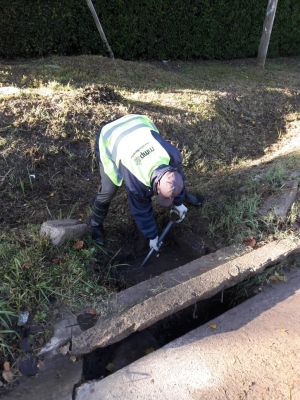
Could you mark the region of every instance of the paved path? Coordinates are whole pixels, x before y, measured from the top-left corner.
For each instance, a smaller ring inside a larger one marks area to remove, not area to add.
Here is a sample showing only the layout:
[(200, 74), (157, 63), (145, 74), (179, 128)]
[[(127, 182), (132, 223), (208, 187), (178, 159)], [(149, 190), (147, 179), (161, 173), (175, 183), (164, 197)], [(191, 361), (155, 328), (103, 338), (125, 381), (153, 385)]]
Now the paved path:
[(280, 283), (229, 311), (209, 323), (217, 325), (215, 329), (209, 328), (208, 324), (193, 331), (155, 352), (118, 371), (114, 374), (100, 381), (87, 383), (77, 389), (76, 400), (108, 400), (112, 399), (133, 400), (181, 400), (185, 399), (202, 400), (236, 400), (241, 399), (254, 400), (300, 400), (300, 270), (295, 270), (288, 275), (288, 283)]

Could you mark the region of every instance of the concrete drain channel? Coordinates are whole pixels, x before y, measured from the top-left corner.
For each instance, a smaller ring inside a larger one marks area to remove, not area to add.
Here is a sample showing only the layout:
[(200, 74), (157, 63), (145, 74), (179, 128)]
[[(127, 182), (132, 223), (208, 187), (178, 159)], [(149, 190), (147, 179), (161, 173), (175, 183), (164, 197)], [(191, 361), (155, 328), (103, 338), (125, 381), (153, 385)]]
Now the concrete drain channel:
[(71, 353), (75, 355), (82, 355), (83, 364), (82, 381), (75, 386), (73, 398), (80, 400), (79, 388), (94, 380), (101, 380), (152, 352), (157, 350), (194, 329), (208, 323), (207, 329), (214, 329), (213, 319), (228, 311), (245, 300), (236, 296), (236, 286), (250, 277), (258, 274), (267, 268), (279, 263), (288, 256), (300, 252), (300, 240), (286, 240), (275, 241), (255, 250), (245, 245), (234, 245), (221, 249), (214, 253), (207, 254), (184, 265), (142, 282), (128, 288), (111, 299), (110, 316), (103, 319), (99, 319), (93, 327), (72, 338), (72, 348)]
[(91, 352), (83, 356), (83, 381), (97, 380), (102, 379), (111, 374), (150, 353), (157, 350), (165, 345), (182, 336), (194, 329), (208, 322), (232, 308), (236, 305), (233, 301), (233, 295), (236, 291), (234, 286), (233, 288), (222, 291), (209, 299), (198, 302), (155, 323), (149, 327), (141, 331), (134, 332), (128, 337), (118, 342), (103, 348), (98, 348)]
[[(243, 245), (233, 245), (202, 256), (181, 266), (140, 282), (110, 297), (106, 316), (98, 318), (90, 328), (82, 330), (78, 325), (80, 319), (67, 311), (54, 326), (54, 335), (39, 353), (45, 360), (45, 369), (32, 380), (28, 380), (7, 395), (7, 399), (19, 400), (28, 400), (40, 398), (49, 399), (56, 398), (82, 400), (88, 398), (95, 385), (121, 369), (148, 355), (155, 358), (155, 352), (165, 346), (170, 346), (173, 341), (198, 327), (207, 325), (207, 335), (218, 332), (218, 327), (214, 327), (214, 319), (223, 314), (234, 313), (236, 287), (240, 283), (270, 267), (281, 262), (291, 255), (300, 253), (300, 239), (294, 238), (275, 241), (257, 249), (253, 249)], [(71, 341), (71, 347), (67, 349), (68, 355), (62, 355), (61, 348)], [(237, 299), (240, 303), (244, 299)]]

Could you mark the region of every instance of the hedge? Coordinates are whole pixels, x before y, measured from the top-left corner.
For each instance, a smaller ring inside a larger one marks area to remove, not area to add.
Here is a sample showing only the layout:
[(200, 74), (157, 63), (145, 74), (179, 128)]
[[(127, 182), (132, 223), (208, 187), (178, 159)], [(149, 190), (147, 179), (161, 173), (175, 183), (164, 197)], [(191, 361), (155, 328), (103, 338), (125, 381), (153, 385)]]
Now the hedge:
[[(115, 57), (125, 59), (192, 59), (196, 58), (213, 59), (230, 59), (256, 56), (258, 48), (268, 0), (111, 0), (92, 0)], [(7, 58), (36, 57), (52, 54), (66, 55), (87, 54), (97, 54), (108, 55), (107, 49), (102, 42), (89, 9), (85, 0), (2, 0), (0, 6), (0, 56)], [(269, 48), (268, 56), (274, 57), (300, 54), (300, 1), (279, 0)]]

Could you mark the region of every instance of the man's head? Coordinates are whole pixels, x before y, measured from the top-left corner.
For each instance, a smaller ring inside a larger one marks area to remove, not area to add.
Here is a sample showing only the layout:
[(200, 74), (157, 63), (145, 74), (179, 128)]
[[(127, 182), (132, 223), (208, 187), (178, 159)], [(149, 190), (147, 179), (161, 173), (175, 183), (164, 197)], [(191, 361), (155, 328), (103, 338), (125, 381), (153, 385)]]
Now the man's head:
[(160, 180), (157, 185), (158, 202), (161, 206), (166, 207), (170, 206), (173, 202), (174, 198), (178, 196), (181, 192), (183, 188), (183, 180), (179, 172), (175, 171), (167, 171)]

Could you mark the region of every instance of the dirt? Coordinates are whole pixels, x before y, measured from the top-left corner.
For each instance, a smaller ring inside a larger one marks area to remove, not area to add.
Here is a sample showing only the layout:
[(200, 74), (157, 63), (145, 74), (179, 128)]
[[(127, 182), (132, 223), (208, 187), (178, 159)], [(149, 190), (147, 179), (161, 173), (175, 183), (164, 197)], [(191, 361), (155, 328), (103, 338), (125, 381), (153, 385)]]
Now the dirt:
[[(143, 72), (149, 81), (149, 87), (158, 80), (155, 76), (159, 71), (179, 77), (188, 75), (189, 69), (202, 65), (200, 82), (195, 83), (197, 89), (218, 91), (218, 99), (214, 105), (218, 115), (208, 120), (198, 116), (197, 111), (184, 112), (179, 104), (167, 106), (160, 105), (159, 100), (151, 102), (123, 98), (121, 94), (123, 82), (114, 85), (113, 78), (106, 77), (109, 84), (82, 83), (78, 75), (88, 72), (93, 74), (89, 81), (100, 81), (104, 69), (109, 67), (109, 59), (99, 64), (99, 59), (91, 57), (88, 62), (81, 58), (66, 57), (59, 60), (60, 67), (73, 72), (78, 91), (75, 95), (57, 91), (53, 95), (33, 95), (25, 93), (21, 96), (0, 99), (0, 179), (1, 201), (0, 228), (2, 233), (17, 236), (19, 231), (30, 225), (41, 225), (45, 220), (70, 217), (89, 222), (92, 207), (100, 181), (97, 162), (93, 154), (94, 137), (97, 131), (106, 121), (128, 113), (145, 113), (154, 120), (164, 136), (170, 132), (171, 141), (178, 146), (186, 158), (184, 169), (187, 175), (186, 186), (192, 192), (202, 192), (202, 187), (209, 201), (217, 207), (223, 207), (219, 197), (233, 197), (237, 189), (236, 185), (228, 186), (221, 178), (238, 165), (240, 160), (252, 160), (257, 175), (267, 162), (299, 148), (298, 134), (300, 94), (298, 84), (293, 85), (293, 79), (285, 82), (283, 77), (279, 84), (279, 90), (274, 92), (275, 84), (270, 78), (269, 88), (251, 79), (254, 69), (253, 60), (241, 60), (223, 62), (224, 72), (229, 65), (239, 66), (241, 76), (223, 79), (221, 70), (213, 77), (206, 68), (210, 63), (203, 62), (185, 63), (172, 61), (167, 64), (156, 62), (145, 64)], [(169, 236), (159, 255), (154, 254), (145, 268), (141, 269), (140, 264), (148, 253), (148, 245), (139, 234), (129, 209), (125, 188), (121, 187), (113, 201), (105, 225), (108, 255), (97, 249), (97, 263), (86, 266), (96, 273), (101, 273), (110, 262), (113, 266), (109, 286), (117, 291), (191, 261), (197, 257), (197, 252), (181, 249), (177, 241), (184, 238), (200, 244), (209, 253), (230, 242), (227, 232), (219, 232), (218, 238), (209, 235), (209, 221), (202, 217), (202, 209), (190, 206), (187, 218), (177, 229), (176, 234)], [(23, 88), (38, 87), (39, 83), (54, 80), (50, 73), (32, 68), (32, 64), (20, 62), (18, 69), (13, 70), (8, 62), (1, 66), (1, 86), (16, 85)], [(164, 228), (169, 218), (168, 211), (158, 208), (154, 200), (155, 213), (160, 233)], [(192, 80), (185, 86), (178, 86), (178, 92), (182, 91), (191, 96), (195, 88)], [(245, 166), (236, 176), (241, 181), (249, 174), (253, 174), (252, 169)], [(299, 59), (290, 59), (289, 63), (292, 73), (298, 74)], [(30, 331), (20, 332), (25, 347), (29, 345)], [(282, 60), (272, 66), (284, 75)], [(195, 135), (199, 135), (200, 151), (195, 151)], [(136, 64), (126, 63), (125, 71), (130, 73)], [(200, 159), (205, 161), (205, 166), (195, 168)], [(32, 325), (32, 329), (43, 331), (43, 326)], [(60, 79), (60, 84), (67, 84), (69, 77)], [(130, 88), (139, 90), (140, 86), (136, 83)], [(227, 138), (220, 140), (219, 131)], [(41, 343), (45, 338), (44, 331), (41, 336)], [(159, 97), (161, 92), (153, 86)]]
[[(55, 121), (46, 116), (37, 121), (30, 117), (30, 109), (38, 107), (54, 115), (64, 99), (63, 95), (58, 94), (56, 98), (23, 96), (6, 100), (2, 98), (0, 107), (2, 147), (1, 169), (4, 173), (1, 177), (1, 196), (2, 212), (0, 216), (0, 229), (13, 230), (28, 224), (40, 224), (46, 220), (69, 215), (72, 209), (72, 217), (88, 221), (98, 186), (100, 182), (95, 157), (93, 157), (93, 136), (84, 137), (84, 132), (92, 131), (95, 135), (101, 124), (92, 113), (102, 107), (101, 123), (119, 115), (123, 105), (128, 105), (117, 91), (107, 85), (92, 85), (85, 86), (77, 96), (78, 101), (87, 107), (85, 113), (70, 108), (66, 115), (66, 119), (55, 133)], [(242, 114), (253, 99), (245, 87), (245, 94), (241, 99), (239, 82), (233, 82), (226, 88), (227, 92), (216, 108), (220, 107), (225, 126), (228, 122), (236, 127), (240, 135), (240, 142), (228, 134), (226, 143), (203, 143), (201, 158), (209, 163), (218, 156), (222, 165), (231, 165), (234, 158), (243, 158), (260, 159), (267, 153), (272, 153), (278, 150), (278, 128), (285, 136), (286, 123), (283, 118), (287, 111), (291, 113), (299, 109), (299, 95), (290, 96), (288, 92), (272, 93), (272, 101), (266, 89), (265, 96), (270, 103), (267, 110), (263, 110), (263, 104), (251, 105), (251, 112), (257, 114), (257, 119), (253, 120), (253, 115)], [(113, 202), (106, 223), (108, 247), (112, 252), (124, 247), (135, 256), (135, 250), (139, 237), (133, 218), (131, 217), (124, 187), (122, 187)], [(202, 221), (199, 225), (199, 219), (191, 217), (188, 226), (183, 224), (183, 234), (191, 233), (202, 236), (202, 240), (212, 249), (217, 245), (207, 235), (207, 221)], [(156, 122), (166, 119), (167, 110), (162, 107), (137, 103), (129, 106), (128, 112), (142, 113), (146, 111)], [(21, 83), (23, 74), (28, 78), (26, 86), (45, 79), (36, 69), (31, 71), (29, 63), (14, 71), (13, 76), (15, 84)], [(178, 63), (174, 61), (167, 64), (151, 63), (165, 71), (181, 74), (198, 63)], [(200, 131), (222, 128), (219, 120), (213, 118), (208, 122), (203, 121), (199, 126)], [(66, 57), (60, 61), (61, 66), (79, 68), (84, 67), (77, 63), (79, 59)], [(172, 140), (182, 151), (184, 147), (181, 132), (173, 129)], [(214, 179), (210, 172), (194, 171), (194, 180)], [(159, 228), (163, 230), (166, 211), (156, 209)], [(247, 68), (253, 68), (253, 60), (241, 60), (234, 63), (239, 64), (242, 72)], [(185, 136), (184, 146), (193, 147), (194, 137)], [(186, 185), (192, 192), (194, 184), (188, 173)], [(211, 191), (208, 195), (214, 201), (220, 193)], [(11, 84), (11, 79), (5, 78), (1, 85)], [(193, 162), (192, 157), (184, 170), (188, 171)], [(84, 131), (74, 139), (75, 130)], [(10, 72), (9, 66), (3, 65), (3, 71)], [(226, 84), (220, 79), (219, 90)], [(168, 126), (161, 125), (163, 134)], [(88, 67), (93, 68), (93, 57)], [(16, 115), (21, 116), (16, 124)], [(264, 90), (257, 85), (256, 90)]]

